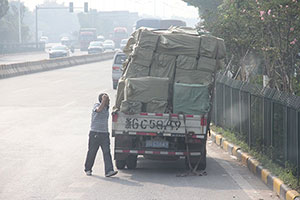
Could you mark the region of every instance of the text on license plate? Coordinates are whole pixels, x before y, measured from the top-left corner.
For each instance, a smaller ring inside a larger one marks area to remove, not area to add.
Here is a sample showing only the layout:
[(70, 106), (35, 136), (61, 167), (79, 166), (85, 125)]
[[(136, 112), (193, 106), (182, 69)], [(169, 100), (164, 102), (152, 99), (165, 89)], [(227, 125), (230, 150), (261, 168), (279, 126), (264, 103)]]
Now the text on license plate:
[(169, 146), (169, 145), (168, 141), (160, 141), (150, 140), (146, 140), (146, 147), (159, 148), (168, 148)]
[(163, 120), (146, 119), (130, 118), (126, 118), (125, 127), (127, 129), (144, 129), (148, 128), (153, 129), (165, 130), (168, 128), (177, 130), (180, 128), (181, 124), (181, 122), (179, 121), (170, 121), (169, 119)]

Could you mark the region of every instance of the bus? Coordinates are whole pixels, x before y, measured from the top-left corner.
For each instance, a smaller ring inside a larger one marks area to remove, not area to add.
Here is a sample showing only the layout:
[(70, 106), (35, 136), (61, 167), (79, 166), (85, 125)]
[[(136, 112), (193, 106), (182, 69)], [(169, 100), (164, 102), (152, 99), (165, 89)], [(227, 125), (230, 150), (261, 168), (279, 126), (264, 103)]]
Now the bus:
[(152, 18), (144, 18), (139, 20), (138, 20), (135, 25), (135, 29), (137, 29), (141, 27), (151, 28), (156, 29), (167, 29), (172, 26), (186, 26), (186, 22), (182, 21), (183, 20), (168, 19), (164, 20)]
[(128, 37), (128, 33), (126, 28), (124, 27), (118, 27), (114, 28), (113, 36), (113, 40), (115, 44), (115, 45), (118, 49), (120, 46), (120, 42), (121, 44), (122, 39), (127, 39)]
[(172, 26), (186, 26), (186, 22), (185, 22), (181, 20), (169, 19), (165, 19), (167, 20), (161, 20), (160, 23), (160, 28), (163, 29), (167, 29), (171, 27)]
[(80, 50), (83, 51), (87, 51), (88, 49), (89, 44), (92, 40), (93, 41), (97, 39), (97, 33), (96, 28), (81, 28), (79, 32), (79, 38)]
[(145, 27), (150, 28), (159, 29), (160, 27), (160, 21), (161, 21), (160, 19), (148, 18), (145, 18), (138, 20), (135, 25), (135, 29), (137, 29), (141, 27)]

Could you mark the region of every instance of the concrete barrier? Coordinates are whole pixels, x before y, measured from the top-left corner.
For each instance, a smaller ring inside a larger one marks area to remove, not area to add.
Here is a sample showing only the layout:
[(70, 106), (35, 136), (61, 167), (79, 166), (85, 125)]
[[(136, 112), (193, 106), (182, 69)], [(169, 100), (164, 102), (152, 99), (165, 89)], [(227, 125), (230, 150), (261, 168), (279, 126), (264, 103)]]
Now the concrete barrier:
[(31, 62), (17, 63), (5, 65), (0, 65), (0, 79), (8, 78), (22, 75), (46, 71), (57, 69), (79, 65), (102, 61), (105, 60), (112, 59), (115, 53), (116, 52), (104, 52), (106, 53), (98, 54), (84, 55), (68, 57), (59, 58), (46, 60), (34, 61)]

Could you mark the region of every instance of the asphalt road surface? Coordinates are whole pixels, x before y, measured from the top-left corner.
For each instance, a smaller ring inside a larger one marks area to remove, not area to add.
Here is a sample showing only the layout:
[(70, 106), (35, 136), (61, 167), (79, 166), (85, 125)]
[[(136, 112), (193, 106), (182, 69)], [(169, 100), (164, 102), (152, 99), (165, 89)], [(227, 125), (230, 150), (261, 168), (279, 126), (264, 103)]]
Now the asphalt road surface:
[(91, 110), (100, 92), (105, 92), (110, 95), (112, 104), (115, 98), (116, 91), (112, 89), (111, 70), (112, 60), (102, 62), (5, 79), (0, 80), (0, 196), (0, 200), (46, 200), (50, 199), (59, 200), (63, 199), (74, 200), (190, 200), (229, 200), (233, 199), (250, 200), (262, 200), (279, 199), (261, 181), (249, 172), (247, 168), (238, 163), (234, 157), (230, 156), (210, 141), (208, 141), (207, 176), (197, 176), (177, 177), (177, 175), (185, 172), (185, 165), (183, 160), (173, 161), (152, 161), (139, 158), (137, 170), (121, 170), (117, 176), (110, 178), (105, 178), (101, 151), (97, 157), (93, 170), (93, 176), (89, 177), (84, 174), (83, 167), (86, 154)]

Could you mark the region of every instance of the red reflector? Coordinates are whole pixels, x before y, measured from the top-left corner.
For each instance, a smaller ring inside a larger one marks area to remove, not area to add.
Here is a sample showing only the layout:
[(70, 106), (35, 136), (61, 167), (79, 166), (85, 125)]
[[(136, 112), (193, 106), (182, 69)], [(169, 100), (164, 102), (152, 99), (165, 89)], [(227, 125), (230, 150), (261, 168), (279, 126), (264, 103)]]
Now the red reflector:
[(171, 114), (172, 117), (178, 117), (178, 114)]
[(186, 117), (191, 118), (195, 117), (192, 115), (186, 115)]
[(160, 151), (153, 151), (153, 154), (160, 154)]
[(207, 124), (207, 119), (203, 117), (201, 119), (201, 126), (206, 126)]
[(148, 115), (148, 113), (140, 113), (140, 115)]
[(120, 67), (114, 66), (111, 68), (114, 70), (120, 70)]
[(123, 150), (124, 153), (129, 153), (131, 151), (129, 150)]
[(117, 122), (118, 116), (118, 114), (113, 114), (112, 119), (113, 122)]
[(146, 152), (142, 150), (140, 150), (139, 149), (138, 154), (144, 154)]
[(175, 155), (175, 152), (168, 152), (168, 155)]
[(159, 116), (163, 116), (163, 114), (161, 113), (157, 113), (154, 115)]

